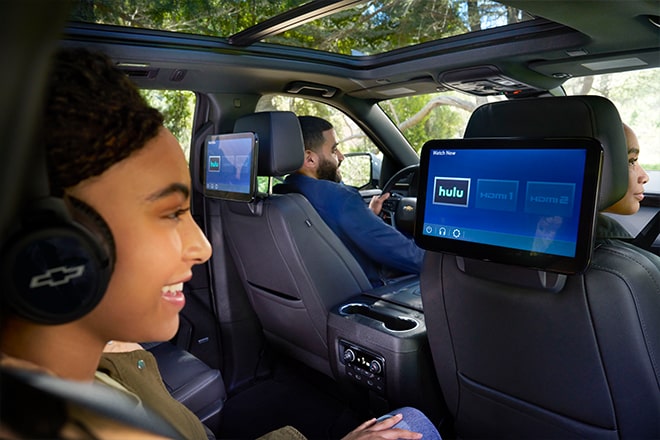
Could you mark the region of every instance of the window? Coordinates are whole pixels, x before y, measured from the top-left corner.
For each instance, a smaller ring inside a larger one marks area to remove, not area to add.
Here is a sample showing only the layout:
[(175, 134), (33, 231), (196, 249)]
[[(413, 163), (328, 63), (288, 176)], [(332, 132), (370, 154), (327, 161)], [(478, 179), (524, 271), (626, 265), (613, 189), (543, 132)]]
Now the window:
[(454, 91), (430, 94), (411, 96), (382, 101), (379, 105), (397, 126), (418, 153), (426, 141), (430, 139), (462, 138), (471, 113), (479, 106), (488, 102), (505, 99), (503, 96), (497, 96), (479, 97)]
[(660, 106), (660, 69), (648, 69), (642, 70), (576, 78), (567, 81), (564, 86), (567, 95), (577, 95), (584, 94), (604, 96), (611, 100), (617, 107), (623, 121), (635, 131), (640, 144), (640, 151), (639, 162), (649, 175), (651, 181), (644, 187), (647, 193), (660, 194), (660, 144), (658, 140), (660, 136), (660, 120), (657, 116), (657, 110)]
[[(660, 145), (657, 141), (660, 137), (660, 121), (656, 116), (660, 103), (660, 69), (641, 70), (569, 79), (563, 86), (567, 95), (587, 94), (604, 96), (612, 101), (618, 109), (624, 122), (633, 128), (637, 135), (640, 145), (640, 163), (651, 177), (645, 192), (660, 194)], [(459, 138), (463, 136), (465, 127), (472, 111), (480, 105), (495, 99), (506, 99), (502, 97), (477, 97), (455, 92), (441, 92), (434, 94), (412, 96), (382, 101), (379, 105), (400, 129), (414, 148), (419, 151), (426, 140), (437, 138)]]
[(164, 124), (173, 134), (178, 140), (184, 152), (187, 159), (189, 160), (194, 112), (196, 102), (194, 93), (189, 91), (171, 90), (141, 90), (141, 92), (150, 105), (160, 110), (164, 117)]
[[(298, 115), (311, 115), (321, 117), (329, 121), (334, 127), (338, 141), (338, 149), (347, 157), (341, 166), (343, 180), (346, 184), (361, 188), (370, 183), (372, 177), (379, 178), (369, 166), (373, 163), (379, 164), (382, 158), (382, 154), (375, 145), (357, 125), (351, 118), (335, 108), (320, 102), (302, 98), (279, 95), (266, 95), (260, 99), (254, 111), (291, 111)], [(350, 157), (351, 153), (368, 153), (367, 155), (355, 156)], [(260, 181), (260, 191), (264, 187), (264, 183)]]
[[(101, 23), (140, 28), (147, 28), (189, 33), (227, 38), (240, 32), (248, 32), (242, 36), (252, 43), (259, 41), (336, 53), (357, 57), (384, 53), (438, 39), (454, 37), (484, 30), (513, 25), (535, 19), (532, 15), (511, 6), (507, 6), (493, 0), (446, 0), (435, 2), (424, 0), (409, 0), (404, 2), (396, 0), (357, 2), (349, 7), (337, 7), (332, 14), (310, 21), (298, 20), (299, 24), (290, 29), (285, 27), (276, 32), (270, 33), (264, 38), (251, 27), (270, 19), (279, 19), (278, 14), (291, 14), (292, 10), (309, 2), (302, 0), (279, 2), (268, 0), (256, 0), (241, 2), (216, 0), (161, 3), (145, 0), (135, 0), (95, 2), (83, 0), (73, 0), (72, 21)], [(324, 9), (323, 2), (319, 2), (318, 9)]]

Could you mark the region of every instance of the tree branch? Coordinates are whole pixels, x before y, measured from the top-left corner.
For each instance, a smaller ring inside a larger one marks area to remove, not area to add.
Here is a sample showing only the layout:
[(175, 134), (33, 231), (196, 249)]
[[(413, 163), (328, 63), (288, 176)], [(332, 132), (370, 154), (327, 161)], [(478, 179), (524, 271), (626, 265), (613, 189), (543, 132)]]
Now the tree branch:
[(459, 108), (468, 112), (471, 112), (475, 109), (476, 105), (472, 102), (455, 97), (451, 97), (439, 96), (428, 102), (422, 109), (412, 116), (398, 125), (399, 129), (403, 131), (420, 123), (431, 111), (437, 107), (445, 105)]

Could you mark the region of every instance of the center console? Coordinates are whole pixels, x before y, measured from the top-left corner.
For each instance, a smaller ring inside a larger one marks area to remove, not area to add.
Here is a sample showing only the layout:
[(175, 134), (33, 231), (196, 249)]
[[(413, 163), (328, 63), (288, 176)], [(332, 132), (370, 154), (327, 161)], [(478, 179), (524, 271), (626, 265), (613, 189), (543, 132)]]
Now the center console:
[(384, 401), (392, 408), (405, 405), (415, 406), (421, 409), (437, 406), (442, 399), (437, 387), (428, 345), (425, 322), (419, 290), (419, 281), (417, 277), (407, 277), (396, 282), (362, 294), (340, 304), (331, 311), (328, 321), (328, 332), (331, 368), (337, 380), (349, 386), (360, 388), (369, 394), (371, 399)]

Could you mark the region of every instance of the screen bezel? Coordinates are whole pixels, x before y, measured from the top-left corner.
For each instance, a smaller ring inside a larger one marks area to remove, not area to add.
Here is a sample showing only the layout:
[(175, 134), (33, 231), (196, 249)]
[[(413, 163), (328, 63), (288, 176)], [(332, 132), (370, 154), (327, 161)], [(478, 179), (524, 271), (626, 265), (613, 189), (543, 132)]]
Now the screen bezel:
[[(572, 138), (544, 138), (540, 139), (520, 138), (474, 138), (431, 140), (425, 143), (421, 151), (420, 164), (420, 175), (415, 230), (414, 234), (415, 242), (422, 248), (430, 251), (447, 253), (464, 257), (525, 267), (546, 271), (567, 274), (582, 273), (587, 267), (591, 258), (601, 172), (602, 168), (603, 150), (600, 142), (592, 138)], [(586, 153), (583, 186), (580, 196), (581, 204), (578, 225), (575, 256), (570, 257), (452, 239), (423, 234), (424, 219), (426, 212), (426, 202), (428, 187), (428, 171), (431, 151), (438, 149), (537, 149), (541, 150), (552, 149), (584, 149)]]
[[(204, 143), (203, 154), (203, 188), (204, 196), (215, 199), (248, 202), (252, 201), (256, 195), (257, 183), (258, 139), (257, 135), (252, 132), (235, 133), (215, 134), (206, 136)], [(249, 189), (247, 193), (235, 191), (211, 189), (207, 188), (207, 180), (209, 169), (209, 156), (208, 145), (210, 141), (223, 140), (233, 140), (235, 139), (248, 139), (251, 143), (251, 152), (250, 150), (251, 159)]]

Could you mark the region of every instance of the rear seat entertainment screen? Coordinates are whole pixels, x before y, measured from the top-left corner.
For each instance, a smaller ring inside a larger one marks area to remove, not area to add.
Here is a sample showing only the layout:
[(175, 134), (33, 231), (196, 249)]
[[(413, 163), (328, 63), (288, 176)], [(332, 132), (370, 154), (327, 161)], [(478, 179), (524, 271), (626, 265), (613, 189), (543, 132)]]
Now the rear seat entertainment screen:
[(204, 157), (204, 196), (221, 199), (243, 201), (252, 201), (256, 190), (257, 140), (255, 133), (244, 132), (246, 133), (238, 133), (211, 135), (206, 138)]
[(420, 162), (420, 186), (417, 206), (415, 239), (419, 246), (430, 251), (445, 252), (461, 256), (522, 266), (560, 273), (579, 273), (587, 267), (591, 254), (602, 154), (600, 143), (590, 138), (537, 139), (473, 138), (474, 139), (433, 140), (426, 143), (422, 150)]

